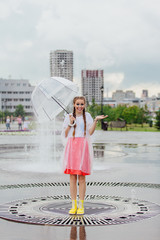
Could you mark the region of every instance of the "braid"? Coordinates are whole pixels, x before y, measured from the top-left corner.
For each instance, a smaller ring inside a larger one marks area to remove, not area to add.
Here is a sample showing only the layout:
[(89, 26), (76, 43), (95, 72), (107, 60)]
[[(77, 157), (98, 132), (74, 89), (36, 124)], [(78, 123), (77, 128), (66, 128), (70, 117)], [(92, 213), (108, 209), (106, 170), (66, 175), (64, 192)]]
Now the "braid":
[[(76, 118), (76, 111), (74, 106), (73, 113), (73, 117)], [(76, 123), (74, 126), (73, 137), (75, 137), (75, 133)]]
[(83, 113), (84, 127), (84, 136), (86, 136), (86, 121), (85, 108), (83, 109)]
[[(86, 136), (86, 121), (85, 108), (83, 109), (83, 113), (84, 127), (84, 136)], [(80, 99), (84, 101), (85, 104), (86, 102), (86, 101), (85, 97), (81, 96), (78, 96), (73, 99), (73, 104), (75, 104), (76, 100)], [(76, 118), (76, 110), (74, 106), (73, 111), (73, 117)], [(75, 137), (75, 135), (76, 123), (74, 126), (73, 137)]]

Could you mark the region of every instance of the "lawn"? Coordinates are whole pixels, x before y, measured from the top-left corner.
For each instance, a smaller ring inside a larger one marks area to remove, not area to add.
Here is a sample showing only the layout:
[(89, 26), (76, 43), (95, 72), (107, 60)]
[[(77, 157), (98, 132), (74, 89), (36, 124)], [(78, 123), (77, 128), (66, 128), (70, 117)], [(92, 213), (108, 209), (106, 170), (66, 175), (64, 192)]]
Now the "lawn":
[[(145, 132), (143, 131), (150, 132), (160, 132), (160, 130), (157, 130), (154, 126), (152, 127), (149, 126), (149, 124), (143, 124), (143, 128), (141, 124), (128, 124), (127, 126), (127, 130), (130, 131), (141, 131)], [(109, 126), (108, 131), (126, 131), (126, 127), (121, 129), (119, 128), (112, 128), (112, 130)], [(100, 122), (99, 124), (97, 124), (96, 130), (100, 130), (101, 128)]]

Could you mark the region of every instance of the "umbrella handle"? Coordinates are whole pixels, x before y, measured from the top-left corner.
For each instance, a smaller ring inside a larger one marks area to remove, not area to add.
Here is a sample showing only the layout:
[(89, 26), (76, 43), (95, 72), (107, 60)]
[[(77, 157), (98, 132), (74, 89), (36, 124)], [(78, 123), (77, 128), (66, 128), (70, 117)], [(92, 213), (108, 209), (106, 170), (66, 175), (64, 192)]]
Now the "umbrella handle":
[(56, 100), (52, 95), (51, 97), (63, 110), (68, 114), (70, 113)]

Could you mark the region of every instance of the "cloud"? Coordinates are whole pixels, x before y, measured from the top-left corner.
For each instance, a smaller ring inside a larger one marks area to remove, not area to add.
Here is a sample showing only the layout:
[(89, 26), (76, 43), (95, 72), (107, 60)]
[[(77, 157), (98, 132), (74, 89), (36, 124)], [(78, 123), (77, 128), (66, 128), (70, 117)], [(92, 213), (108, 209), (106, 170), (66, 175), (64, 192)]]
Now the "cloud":
[[(50, 50), (62, 49), (73, 50), (74, 54), (74, 77), (78, 83), (81, 79), (81, 70), (87, 68), (91, 69), (96, 68), (103, 69), (105, 74), (105, 83), (110, 93), (118, 88), (135, 86), (135, 83), (142, 82), (150, 83), (153, 79), (153, 72), (155, 82), (159, 81), (160, 70), (155, 70), (155, 65), (160, 66), (160, 47), (159, 49), (160, 33), (159, 29), (160, 21), (160, 17), (159, 13), (160, 3), (158, 0), (154, 0), (150, 1), (142, 0), (129, 1), (125, 0), (75, 0), (12, 0), (0, 1), (0, 21), (1, 31), (0, 46), (1, 56), (0, 60), (1, 72), (1, 77), (5, 77), (9, 74), (13, 75), (16, 79), (19, 75), (20, 68), (24, 78), (28, 77), (33, 83), (38, 82), (49, 76), (49, 54)], [(16, 63), (14, 57), (17, 56)]]
[(25, 41), (21, 41), (17, 43), (13, 43), (11, 42), (6, 45), (8, 46), (6, 46), (9, 52), (20, 53), (22, 54), (23, 52), (27, 51), (33, 46), (33, 42), (29, 40), (23, 40)]
[(122, 89), (122, 84), (124, 80), (125, 76), (124, 77), (124, 73), (111, 73), (107, 74), (104, 74), (104, 87), (105, 91), (104, 93), (104, 97), (107, 97), (107, 93), (109, 98), (110, 97), (112, 96), (112, 92), (116, 90), (117, 89)]
[(103, 68), (114, 65), (115, 62), (112, 49), (106, 47), (106, 45), (105, 45), (99, 41), (99, 42), (92, 41), (87, 44), (85, 51), (85, 55), (87, 59), (87, 67), (96, 69), (97, 68)]
[(4, 0), (6, 1), (1, 2), (3, 1), (0, 1), (0, 19), (4, 20), (8, 18), (11, 14), (22, 14), (21, 5), (22, 0)]
[(142, 90), (147, 89), (150, 97), (154, 95), (158, 96), (158, 93), (160, 93), (160, 83), (154, 82), (156, 83), (151, 82), (149, 83), (143, 82), (135, 84), (130, 84), (130, 86), (126, 88), (124, 83), (125, 79), (125, 77), (124, 73), (110, 73), (104, 75), (104, 84), (105, 92), (104, 97), (107, 97), (107, 92), (109, 97), (112, 97), (112, 93), (117, 90), (124, 90), (122, 91), (132, 90), (136, 93), (136, 97), (141, 97), (142, 93)]

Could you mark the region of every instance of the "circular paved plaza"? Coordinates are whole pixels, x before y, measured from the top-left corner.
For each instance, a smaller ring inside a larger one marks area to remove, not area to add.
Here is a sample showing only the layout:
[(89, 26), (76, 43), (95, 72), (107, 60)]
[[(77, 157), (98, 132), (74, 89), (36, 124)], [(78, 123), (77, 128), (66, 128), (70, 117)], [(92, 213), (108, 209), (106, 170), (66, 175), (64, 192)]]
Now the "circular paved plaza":
[[(3, 239), (33, 239), (37, 238), (41, 240), (45, 238), (50, 239), (106, 239), (107, 236), (112, 239), (149, 239), (158, 240), (160, 235), (159, 227), (160, 213), (160, 173), (159, 169), (160, 159), (159, 133), (111, 132), (105, 132), (97, 131), (94, 140), (94, 153), (95, 157), (92, 175), (87, 177), (87, 189), (85, 203), (85, 214), (81, 216), (76, 215), (70, 216), (68, 212), (71, 206), (71, 202), (69, 194), (69, 177), (61, 173), (59, 162), (49, 161), (39, 162), (36, 157), (37, 145), (37, 140), (36, 136), (0, 136), (0, 178), (1, 182), (0, 189), (0, 225), (1, 223), (0, 233)], [(57, 149), (58, 149), (56, 157), (58, 159), (62, 149), (59, 136), (56, 136)]]

